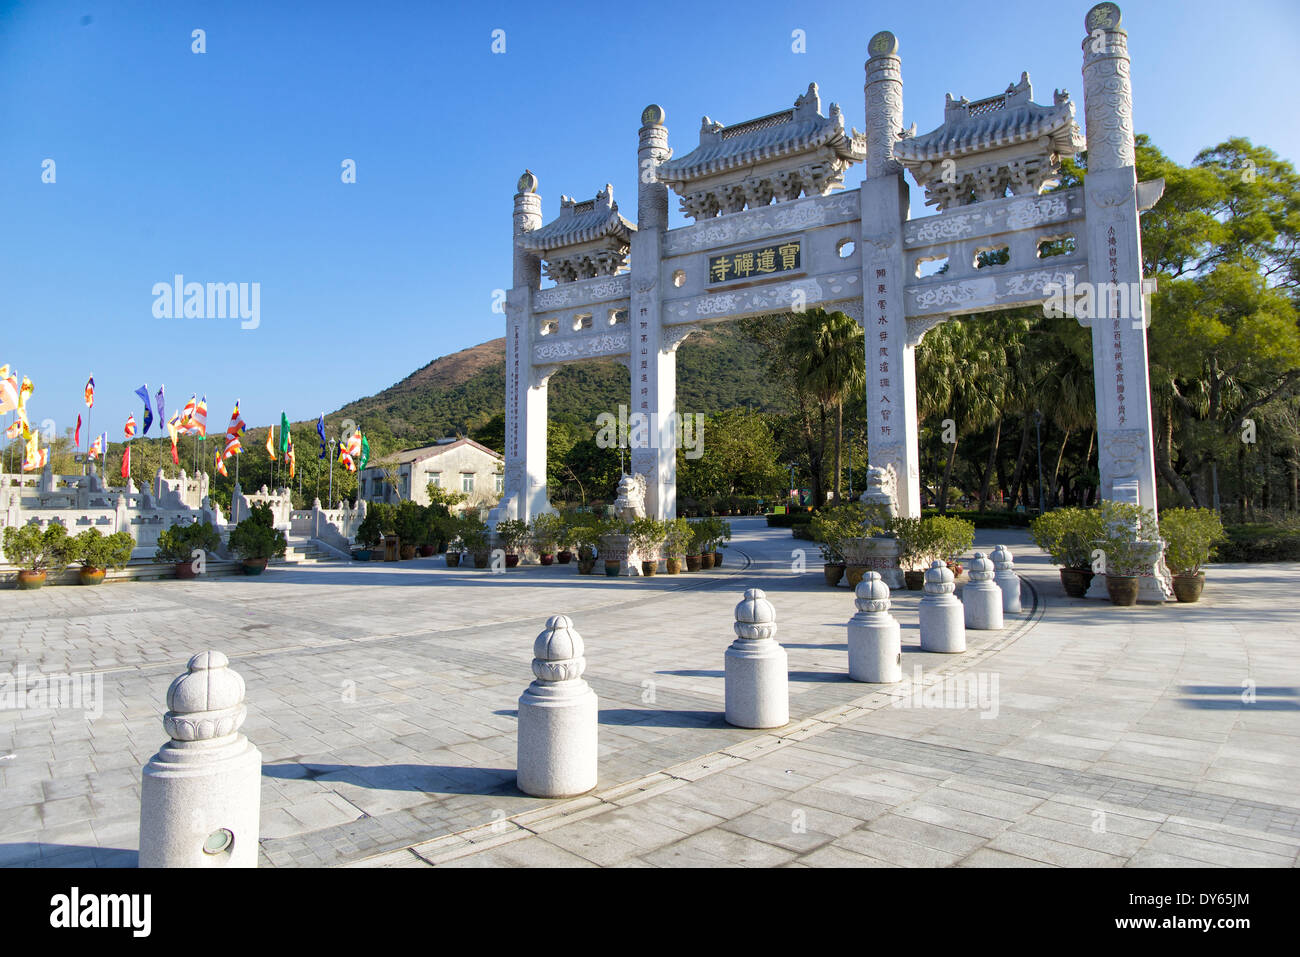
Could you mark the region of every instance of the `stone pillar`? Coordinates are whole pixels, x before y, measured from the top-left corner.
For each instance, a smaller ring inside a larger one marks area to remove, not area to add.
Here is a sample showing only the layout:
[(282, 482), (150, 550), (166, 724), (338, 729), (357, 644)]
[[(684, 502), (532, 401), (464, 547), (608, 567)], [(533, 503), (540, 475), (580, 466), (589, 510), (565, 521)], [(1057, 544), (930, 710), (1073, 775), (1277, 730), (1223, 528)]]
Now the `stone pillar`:
[(164, 727), (171, 738), (143, 768), (139, 865), (143, 867), (257, 867), (262, 754), (238, 731), (246, 716), (244, 681), (221, 652), (207, 651), (191, 657), (185, 673), (174, 680), (168, 690)]
[(875, 683), (893, 683), (901, 680), (901, 636), (899, 623), (890, 613), (891, 602), (889, 586), (876, 571), (866, 572), (856, 589), (855, 604), (858, 610), (848, 623), (848, 664), (850, 677), (857, 681)]
[(965, 628), (962, 603), (953, 595), (955, 588), (953, 574), (942, 561), (935, 560), (925, 572), (924, 595), (919, 603), (920, 646), (923, 651), (945, 653), (960, 653), (966, 650)]
[(906, 275), (901, 226), (909, 217), (909, 190), (892, 150), (902, 131), (903, 113), (901, 70), (897, 39), (887, 30), (874, 35), (869, 44), (870, 57), (865, 66), (866, 140), (865, 178), (861, 190), (861, 215), (868, 444), (869, 464), (894, 471), (898, 515), (921, 517), (918, 423), (916, 407), (915, 342), (909, 342), (903, 295)]
[(964, 628), (979, 630), (998, 630), (1004, 626), (1003, 613), (1003, 597), (1000, 587), (994, 582), (995, 564), (982, 552), (976, 551), (970, 564), (969, 573), (969, 582), (963, 590), (961, 601), (964, 609)]
[(995, 566), (994, 580), (1001, 590), (1003, 612), (1007, 614), (1018, 614), (1022, 612), (1021, 597), (1021, 583), (1014, 569), (1014, 559), (1010, 549), (1003, 545), (997, 545), (992, 553), (991, 558)]
[(532, 667), (535, 679), (518, 700), (517, 785), (525, 794), (549, 798), (568, 797), (588, 792), (597, 784), (598, 733), (598, 698), (581, 676), (586, 666), (583, 641), (566, 615), (549, 617), (545, 628), (535, 640)]
[(514, 202), (513, 286), (506, 298), (506, 350), (505, 459), (502, 500), (489, 514), (490, 525), (506, 517), (528, 520), (549, 509), (546, 481), (547, 437), (547, 378), (535, 375), (533, 363), (533, 346), (539, 334), (533, 315), (534, 295), (540, 287), (541, 257), (525, 250), (518, 243), (518, 237), (542, 226), (541, 199), (537, 191), (537, 176), (526, 170), (519, 180)]
[(742, 601), (736, 606), (734, 630), (737, 637), (725, 653), (725, 721), (735, 726), (747, 728), (778, 728), (789, 723), (788, 654), (774, 639), (776, 629), (774, 608), (760, 589), (747, 589)]
[(658, 179), (657, 168), (671, 156), (663, 108), (652, 103), (642, 112), (638, 151), (638, 207), (637, 230), (630, 240), (630, 271), (631, 293), (629, 324), (630, 415), (645, 415), (649, 429), (629, 429), (630, 472), (646, 477), (646, 515), (659, 519), (676, 517), (676, 443), (677, 439), (676, 370), (676, 341), (662, 329), (662, 289), (658, 286), (663, 236), (668, 228), (669, 188)]

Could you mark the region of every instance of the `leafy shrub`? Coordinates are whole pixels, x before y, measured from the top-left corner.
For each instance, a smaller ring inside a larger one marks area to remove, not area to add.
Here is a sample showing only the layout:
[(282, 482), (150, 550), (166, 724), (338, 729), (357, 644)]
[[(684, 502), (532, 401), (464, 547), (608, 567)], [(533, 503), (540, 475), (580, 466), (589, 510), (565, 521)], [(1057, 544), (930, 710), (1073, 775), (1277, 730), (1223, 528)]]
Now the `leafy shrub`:
[(73, 539), (73, 553), (69, 558), (87, 568), (120, 569), (129, 563), (136, 543), (128, 532), (117, 532), (105, 537), (97, 528), (88, 528)]
[(526, 549), (531, 541), (532, 534), (528, 522), (520, 519), (508, 519), (499, 521), (496, 527), (496, 531), (503, 541), (506, 552), (510, 554), (519, 554)]
[(922, 525), (928, 528), (928, 535), (934, 543), (938, 558), (948, 562), (955, 561), (973, 546), (975, 527), (971, 522), (959, 518), (942, 516), (935, 516), (922, 520)]
[(1226, 539), (1222, 522), (1217, 512), (1207, 508), (1177, 508), (1164, 511), (1159, 518), (1160, 535), (1166, 544), (1165, 561), (1175, 575), (1196, 575), (1202, 565), (1208, 563), (1214, 552), (1216, 546)]
[(1104, 554), (1106, 575), (1113, 577), (1129, 577), (1139, 575), (1159, 555), (1159, 542), (1141, 539), (1154, 539), (1155, 519), (1151, 511), (1135, 504), (1103, 500), (1096, 511), (1096, 519), (1100, 526), (1099, 545)]
[(1052, 510), (1034, 519), (1030, 526), (1031, 536), (1035, 544), (1050, 555), (1052, 562), (1065, 568), (1090, 569), (1091, 555), (1102, 533), (1099, 510), (1071, 507)]
[(1217, 548), (1217, 560), (1221, 562), (1243, 563), (1286, 562), (1300, 561), (1300, 528), (1275, 525), (1253, 524), (1228, 525), (1225, 529), (1227, 540)]
[(532, 541), (539, 554), (553, 554), (565, 533), (565, 523), (559, 514), (543, 513), (535, 517), (532, 524)]
[(239, 522), (230, 534), (229, 543), (231, 549), (243, 560), (267, 559), (284, 556), (287, 544), (285, 534), (274, 526), (274, 518), (269, 505), (262, 503), (252, 507), (249, 517)]
[(67, 534), (66, 528), (58, 521), (51, 521), (43, 532), (37, 524), (5, 527), (3, 535), (3, 546), (8, 562), (33, 571), (48, 568), (58, 570), (64, 568), (75, 559), (74, 542)]
[[(153, 561), (165, 564), (177, 564), (191, 561), (195, 549), (207, 552), (215, 552), (220, 548), (221, 542), (219, 535), (210, 523), (174, 524), (159, 534), (157, 545)], [(265, 509), (269, 517), (270, 512), (269, 505), (254, 506), (254, 511), (258, 508)]]
[(677, 518), (666, 523), (666, 530), (664, 542), (666, 552), (669, 558), (678, 559), (683, 558), (686, 554), (693, 541), (693, 532), (687, 518)]

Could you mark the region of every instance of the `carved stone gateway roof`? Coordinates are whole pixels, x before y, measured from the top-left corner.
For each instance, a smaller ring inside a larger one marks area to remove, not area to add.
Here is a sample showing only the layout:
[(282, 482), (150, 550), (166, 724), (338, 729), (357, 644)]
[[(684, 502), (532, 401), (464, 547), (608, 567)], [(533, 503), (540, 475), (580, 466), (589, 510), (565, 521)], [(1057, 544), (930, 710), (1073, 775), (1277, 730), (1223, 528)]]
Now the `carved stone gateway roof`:
[(1057, 182), (1061, 156), (1075, 154), (1086, 145), (1075, 117), (1075, 106), (1066, 92), (1056, 90), (1052, 106), (1032, 103), (1032, 88), (1028, 74), (1023, 73), (1019, 84), (1010, 84), (1004, 93), (975, 102), (946, 96), (944, 124), (922, 136), (906, 136), (894, 146), (894, 156), (927, 190), (927, 205), (937, 205), (940, 209), (1003, 197), (1009, 189), (1013, 195), (1033, 195)]
[(558, 283), (617, 274), (625, 265), (632, 233), (636, 232), (636, 226), (620, 215), (612, 194), (612, 186), (607, 184), (604, 190), (597, 193), (595, 199), (580, 202), (566, 196), (562, 198), (560, 215), (550, 223), (520, 235), (516, 241), (522, 248), (544, 256), (547, 276)]
[(704, 116), (697, 149), (658, 166), (658, 177), (682, 197), (682, 212), (699, 219), (807, 195), (823, 195), (842, 184), (844, 170), (865, 157), (865, 138), (855, 130), (846, 132), (839, 106), (832, 103), (829, 116), (822, 116), (817, 85), (811, 83), (806, 93), (795, 100), (795, 107), (727, 127)]

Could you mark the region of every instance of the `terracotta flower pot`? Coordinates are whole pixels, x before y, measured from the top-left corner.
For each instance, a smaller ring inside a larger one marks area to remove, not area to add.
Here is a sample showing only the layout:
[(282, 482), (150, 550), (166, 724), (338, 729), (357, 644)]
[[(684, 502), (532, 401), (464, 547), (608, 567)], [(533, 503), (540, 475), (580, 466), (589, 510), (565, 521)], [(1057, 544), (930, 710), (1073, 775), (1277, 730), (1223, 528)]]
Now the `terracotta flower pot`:
[(579, 574), (592, 574), (595, 566), (595, 558), (585, 559), (579, 558), (577, 564)]
[(1121, 606), (1132, 606), (1137, 603), (1139, 580), (1137, 576), (1121, 576), (1106, 574), (1106, 581), (1107, 591), (1113, 604)]
[(682, 569), (682, 558), (671, 557), (665, 560), (666, 573), (670, 575), (675, 575), (680, 573)]
[(924, 570), (909, 570), (904, 572), (904, 577), (907, 590), (912, 591), (922, 591), (924, 587)]
[(460, 562), (460, 553), (448, 551), (445, 556), (446, 558), (446, 567), (451, 568), (458, 567)]
[(616, 560), (612, 561), (607, 560), (605, 563), (605, 573), (607, 577), (618, 577), (620, 570), (620, 562)]
[(703, 570), (710, 570), (713, 566), (713, 553), (703, 553), (700, 557), (700, 568)]
[(262, 574), (266, 568), (269, 560), (261, 557), (260, 559), (245, 559), (242, 563), (243, 569), (246, 575), (256, 576)]
[(1172, 579), (1174, 593), (1177, 601), (1189, 603), (1198, 601), (1203, 590), (1205, 578), (1205, 573), (1201, 571), (1193, 575), (1174, 575)]
[(1068, 597), (1080, 598), (1084, 597), (1095, 574), (1090, 569), (1082, 568), (1074, 568), (1062, 567), (1060, 571), (1060, 579)]
[(823, 569), (825, 582), (829, 587), (836, 587), (845, 574), (846, 566), (838, 563), (824, 563)]
[(514, 568), (518, 566), (520, 557), (518, 554), (513, 554), (507, 553), (505, 557), (506, 568)]
[(866, 572), (870, 570), (869, 566), (863, 565), (850, 564), (846, 566), (847, 584), (850, 589), (856, 589), (857, 585), (860, 583)]
[(559, 552), (556, 557), (559, 564), (564, 565), (568, 565), (572, 561), (573, 553), (571, 550), (566, 549)]
[(37, 570), (21, 569), (18, 573), (17, 585), (19, 589), (39, 589), (45, 584), (46, 578), (46, 569), (41, 569)]
[(192, 579), (196, 577), (196, 572), (191, 561), (179, 562), (175, 564), (176, 579)]
[(687, 572), (692, 572), (700, 570), (701, 560), (701, 556), (697, 554), (695, 555), (688, 555), (685, 558)]
[(721, 567), (723, 563), (723, 554), (720, 550), (713, 553), (713, 567)]
[(555, 558), (554, 554), (544, 554), (546, 553), (540, 555), (540, 561), (542, 565), (547, 566), (554, 564)]
[(404, 544), (400, 546), (400, 558), (404, 561), (414, 559), (416, 554), (416, 546)]
[(435, 553), (435, 549), (433, 545), (429, 544), (425, 544), (418, 547), (418, 554), (422, 557), (432, 557)]
[(641, 561), (641, 567), (643, 576), (648, 577), (652, 577), (657, 574), (658, 564), (657, 560), (655, 561)]
[(80, 582), (84, 585), (97, 585), (103, 582), (105, 575), (105, 569), (88, 566), (83, 566), (79, 571)]

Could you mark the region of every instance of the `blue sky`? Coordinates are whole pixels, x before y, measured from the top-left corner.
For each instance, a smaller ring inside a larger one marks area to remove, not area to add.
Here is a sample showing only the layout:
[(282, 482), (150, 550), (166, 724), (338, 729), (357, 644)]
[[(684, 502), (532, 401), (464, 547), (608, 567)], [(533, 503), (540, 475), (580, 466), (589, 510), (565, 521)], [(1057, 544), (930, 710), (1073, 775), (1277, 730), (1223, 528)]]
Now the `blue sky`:
[[(678, 156), (694, 148), (702, 114), (727, 124), (788, 107), (811, 80), (860, 129), (866, 41), (881, 28), (900, 36), (906, 120), (923, 132), (941, 123), (944, 92), (977, 98), (1001, 91), (1028, 69), (1039, 103), (1063, 86), (1080, 102), (1084, 3), (904, 4), (864, 2), (610, 3), (278, 2), (0, 2), (0, 359), (35, 381), (31, 418), (73, 425), (87, 373), (97, 377), (96, 425), (118, 441), (137, 386), (165, 384), (172, 407), (206, 392), (213, 426), (224, 422), (236, 397), (250, 425), (309, 418), (389, 385), (434, 358), (504, 334), (504, 317), (491, 311), (493, 289), (509, 286), (512, 193), (525, 166), (537, 173), (547, 221), (557, 214), (561, 193), (587, 198), (610, 181), (626, 215), (635, 218), (636, 130), (645, 104), (661, 103)], [(1245, 135), (1296, 161), (1300, 142), (1292, 101), (1299, 86), (1300, 6), (1291, 0), (1239, 3), (1122, 1), (1133, 64), (1136, 126), (1179, 162), (1231, 135)], [(248, 330), (232, 319), (154, 318), (152, 286), (179, 273), (192, 282), (260, 282), (260, 326)], [(356, 161), (357, 183), (341, 183), (343, 160)], [(192, 53), (194, 29), (205, 30), (206, 53)], [(806, 53), (791, 52), (795, 29), (806, 32)], [(495, 29), (505, 30), (505, 54), (490, 50)], [(55, 183), (40, 181), (45, 159), (55, 160)]]

